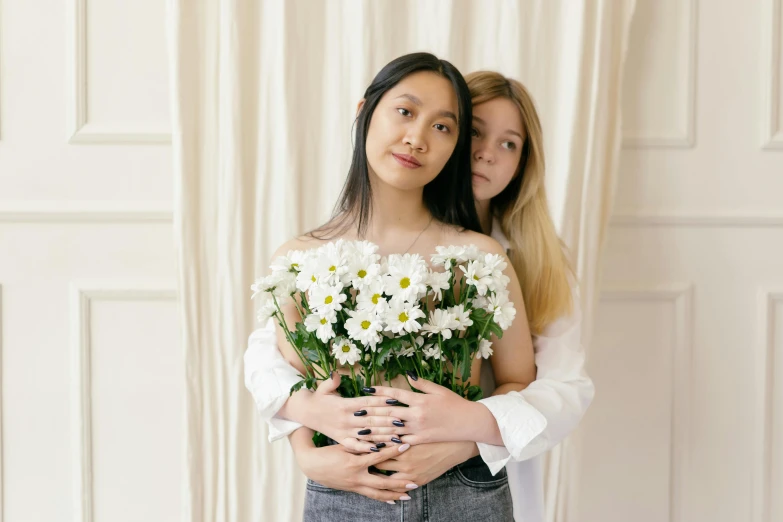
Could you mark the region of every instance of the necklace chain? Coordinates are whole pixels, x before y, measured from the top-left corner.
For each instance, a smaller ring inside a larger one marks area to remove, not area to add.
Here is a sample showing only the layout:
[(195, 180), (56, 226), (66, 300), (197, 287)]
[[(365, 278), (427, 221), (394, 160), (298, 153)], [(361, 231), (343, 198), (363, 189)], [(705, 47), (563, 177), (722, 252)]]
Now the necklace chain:
[(414, 245), (418, 240), (423, 233), (428, 229), (432, 222), (435, 216), (431, 216), (431, 218), (427, 224), (419, 233), (403, 254), (408, 253), (409, 251)]

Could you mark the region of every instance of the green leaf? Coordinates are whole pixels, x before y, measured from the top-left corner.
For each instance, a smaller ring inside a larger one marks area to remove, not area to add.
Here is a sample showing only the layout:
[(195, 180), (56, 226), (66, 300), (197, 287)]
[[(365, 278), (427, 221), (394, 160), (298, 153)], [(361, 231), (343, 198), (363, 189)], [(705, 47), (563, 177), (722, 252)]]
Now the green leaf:
[(467, 391), (467, 399), (474, 402), (479, 400), (483, 397), (483, 393), (480, 387), (475, 385), (471, 385)]
[(300, 390), (305, 384), (305, 380), (303, 379), (292, 386), (289, 395), (291, 395), (296, 392)]
[(315, 432), (312, 439), (317, 448), (328, 446), (328, 437), (320, 432)]
[(465, 338), (461, 339), (462, 343), (462, 348), (461, 359), (460, 363), (462, 366), (462, 381), (465, 382), (470, 378), (472, 361), (471, 356), (470, 346)]

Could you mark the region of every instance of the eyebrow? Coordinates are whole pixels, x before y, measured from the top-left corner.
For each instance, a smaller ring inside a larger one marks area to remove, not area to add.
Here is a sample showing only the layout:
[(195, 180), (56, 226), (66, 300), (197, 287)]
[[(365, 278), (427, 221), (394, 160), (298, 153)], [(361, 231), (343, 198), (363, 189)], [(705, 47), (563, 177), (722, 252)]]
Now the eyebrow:
[[(505, 132), (509, 134), (515, 135), (519, 137), (520, 139), (524, 141), (524, 137), (518, 132), (511, 129), (507, 129)], [(477, 116), (473, 115), (473, 119), (477, 121), (482, 125), (486, 125), (486, 122)]]
[[(403, 98), (407, 99), (413, 103), (418, 106), (422, 106), (423, 104), (420, 99), (415, 96), (411, 94), (402, 94), (395, 99)], [(455, 114), (451, 111), (441, 110), (437, 114), (442, 117), (450, 118), (456, 123), (458, 123), (458, 120)]]

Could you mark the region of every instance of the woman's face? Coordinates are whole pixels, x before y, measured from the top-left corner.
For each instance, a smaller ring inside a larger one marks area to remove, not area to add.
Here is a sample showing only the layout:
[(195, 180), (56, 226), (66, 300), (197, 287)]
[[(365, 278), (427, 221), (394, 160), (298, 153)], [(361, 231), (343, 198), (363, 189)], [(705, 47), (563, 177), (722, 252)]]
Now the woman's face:
[(511, 100), (504, 98), (496, 98), (473, 107), (472, 156), (471, 162), (472, 172), (472, 183), (474, 196), (477, 201), (489, 200), (502, 192), (515, 176), (519, 167), (525, 134), (519, 109)]
[(420, 189), (437, 177), (454, 151), (458, 138), (458, 104), (456, 95), (450, 81), (435, 73), (422, 71), (407, 76), (382, 96), (372, 115), (366, 140), (366, 151), (370, 172), (383, 182), (400, 190)]

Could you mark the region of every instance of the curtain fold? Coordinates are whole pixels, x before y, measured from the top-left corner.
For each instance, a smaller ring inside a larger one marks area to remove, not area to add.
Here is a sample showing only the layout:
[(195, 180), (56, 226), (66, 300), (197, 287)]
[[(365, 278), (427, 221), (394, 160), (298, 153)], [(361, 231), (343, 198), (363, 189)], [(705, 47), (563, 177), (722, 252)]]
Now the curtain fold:
[[(350, 159), (353, 118), (363, 90), (381, 67), (399, 54), (425, 49), (452, 61), (463, 72), (490, 68), (521, 80), (533, 93), (543, 120), (548, 164), (547, 184), (555, 221), (573, 253), (581, 285), (585, 321), (584, 340), (588, 343), (597, 295), (600, 255), (613, 198), (620, 141), (620, 87), (633, 1), (435, 0), (429, 2), (389, 0), (168, 0), (168, 33), (172, 116), (175, 225), (181, 305), (180, 318), (187, 378), (185, 520), (196, 522), (296, 521), (301, 518), (305, 482), (287, 443), (268, 444), (266, 427), (259, 423), (242, 377), (242, 357), (248, 335), (255, 326), (249, 288), (255, 275), (263, 273), (275, 248), (287, 239), (325, 221), (340, 191)], [(551, 453), (545, 463), (548, 521), (574, 521), (578, 438), (574, 436)]]

